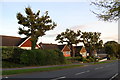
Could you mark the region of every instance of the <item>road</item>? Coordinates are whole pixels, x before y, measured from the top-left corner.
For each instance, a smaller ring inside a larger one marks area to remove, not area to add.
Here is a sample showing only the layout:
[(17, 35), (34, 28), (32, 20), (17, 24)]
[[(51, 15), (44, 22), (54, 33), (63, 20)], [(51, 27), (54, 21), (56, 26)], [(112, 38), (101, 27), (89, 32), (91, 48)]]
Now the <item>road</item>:
[(35, 78), (39, 80), (45, 79), (48, 80), (64, 80), (68, 79), (66, 80), (72, 80), (70, 79), (77, 80), (75, 79), (79, 80), (90, 79), (95, 80), (95, 79), (99, 80), (97, 79), (102, 80), (113, 80), (113, 79), (115, 80), (115, 77), (118, 76), (118, 61), (114, 61), (116, 62), (108, 63), (93, 65), (89, 65), (84, 67), (80, 67), (67, 69), (58, 70), (46, 72), (37, 72), (22, 74), (8, 76), (6, 77), (8, 80), (10, 79), (14, 80), (14, 78), (18, 80), (18, 78), (26, 78), (25, 80), (28, 78), (31, 79), (35, 80)]

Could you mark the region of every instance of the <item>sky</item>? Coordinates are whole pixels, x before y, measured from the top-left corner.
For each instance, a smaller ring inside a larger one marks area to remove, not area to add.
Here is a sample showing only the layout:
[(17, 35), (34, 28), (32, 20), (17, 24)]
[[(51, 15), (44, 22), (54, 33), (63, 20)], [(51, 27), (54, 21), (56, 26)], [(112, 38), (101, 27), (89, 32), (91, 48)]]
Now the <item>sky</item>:
[(58, 0), (58, 2), (54, 0), (50, 1), (51, 0), (40, 1), (34, 0), (36, 1), (26, 0), (27, 1), (22, 0), (14, 1), (16, 0), (10, 1), (12, 0), (2, 0), (0, 3), (0, 35), (14, 36), (21, 37), (26, 37), (23, 35), (19, 35), (18, 32), (18, 28), (22, 26), (17, 23), (18, 21), (16, 17), (16, 14), (19, 12), (26, 16), (25, 12), (24, 11), (26, 7), (30, 6), (34, 12), (37, 12), (39, 9), (41, 12), (40, 16), (44, 14), (46, 10), (47, 12), (48, 10), (48, 14), (53, 21), (57, 23), (57, 25), (53, 30), (47, 31), (45, 36), (39, 38), (38, 43), (40, 42), (47, 43), (57, 43), (59, 42), (55, 41), (56, 36), (62, 32), (64, 32), (67, 28), (70, 29), (75, 30), (73, 31), (81, 30), (82, 32), (86, 31), (87, 32), (99, 32), (101, 33), (101, 37), (100, 37), (104, 42), (104, 43), (108, 41), (115, 40), (113, 41), (118, 41), (118, 22), (108, 22), (100, 21), (96, 16), (96, 15), (91, 12), (91, 10), (96, 11), (96, 8), (93, 6), (91, 6), (89, 0), (80, 0), (82, 1), (74, 0), (76, 1), (70, 0), (65, 2), (62, 0), (63, 1)]

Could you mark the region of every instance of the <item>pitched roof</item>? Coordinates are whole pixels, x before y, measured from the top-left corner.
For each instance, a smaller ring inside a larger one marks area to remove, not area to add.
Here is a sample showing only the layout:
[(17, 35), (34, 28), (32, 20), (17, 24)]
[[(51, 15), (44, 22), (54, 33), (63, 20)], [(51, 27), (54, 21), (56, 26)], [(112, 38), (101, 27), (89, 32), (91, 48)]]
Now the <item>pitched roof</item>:
[(17, 46), (21, 44), (26, 38), (23, 38), (11, 36), (0, 35), (0, 36), (2, 39), (2, 46)]
[(86, 48), (82, 46), (74, 46), (75, 52), (75, 53), (79, 53), (79, 52), (83, 53), (86, 52)]
[(66, 45), (65, 44), (62, 50), (61, 49), (62, 53), (64, 51), (71, 51), (69, 47)]
[(81, 51), (80, 52), (82, 53), (87, 52), (85, 48), (86, 47), (82, 47)]
[(46, 43), (39, 43), (39, 46), (43, 49), (58, 49), (58, 48), (57, 44), (54, 44), (50, 43), (52, 44)]

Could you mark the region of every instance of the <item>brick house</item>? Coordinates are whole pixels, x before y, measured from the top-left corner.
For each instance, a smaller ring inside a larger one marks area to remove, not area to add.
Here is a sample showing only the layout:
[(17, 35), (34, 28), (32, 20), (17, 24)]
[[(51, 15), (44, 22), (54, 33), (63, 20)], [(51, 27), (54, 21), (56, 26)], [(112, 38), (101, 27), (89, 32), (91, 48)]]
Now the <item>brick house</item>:
[(83, 46), (74, 46), (75, 52), (75, 56), (80, 56), (80, 55), (85, 58), (90, 55), (87, 54), (87, 51), (85, 47)]
[(70, 54), (71, 50), (68, 45), (58, 45), (58, 47), (61, 51), (65, 57), (70, 57), (71, 55)]
[[(1, 44), (3, 45), (1, 46), (14, 47), (21, 47), (19, 48), (30, 50), (31, 48), (31, 44), (30, 37), (23, 38), (19, 37), (11, 36), (0, 35), (0, 36), (2, 39)], [(36, 44), (36, 49), (39, 49), (40, 47), (40, 46)]]

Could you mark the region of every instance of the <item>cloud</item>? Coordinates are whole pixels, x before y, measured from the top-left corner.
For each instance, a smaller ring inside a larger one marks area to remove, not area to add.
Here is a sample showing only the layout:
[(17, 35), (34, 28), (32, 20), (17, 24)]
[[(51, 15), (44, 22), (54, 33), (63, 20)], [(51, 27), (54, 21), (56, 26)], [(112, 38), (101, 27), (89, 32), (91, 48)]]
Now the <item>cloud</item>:
[(75, 31), (80, 30), (85, 30), (83, 29), (87, 28), (91, 26), (82, 25), (79, 25), (69, 28)]
[(54, 34), (47, 34), (44, 36), (42, 37), (55, 37), (59, 34), (56, 33)]
[(113, 22), (109, 23), (111, 22), (96, 21), (96, 22), (89, 23), (82, 25), (81, 25), (76, 26), (69, 28), (75, 31), (80, 30), (83, 32), (85, 31), (88, 32), (100, 32), (101, 34), (101, 38), (104, 42), (112, 40), (114, 40), (118, 42), (118, 23), (117, 22)]

